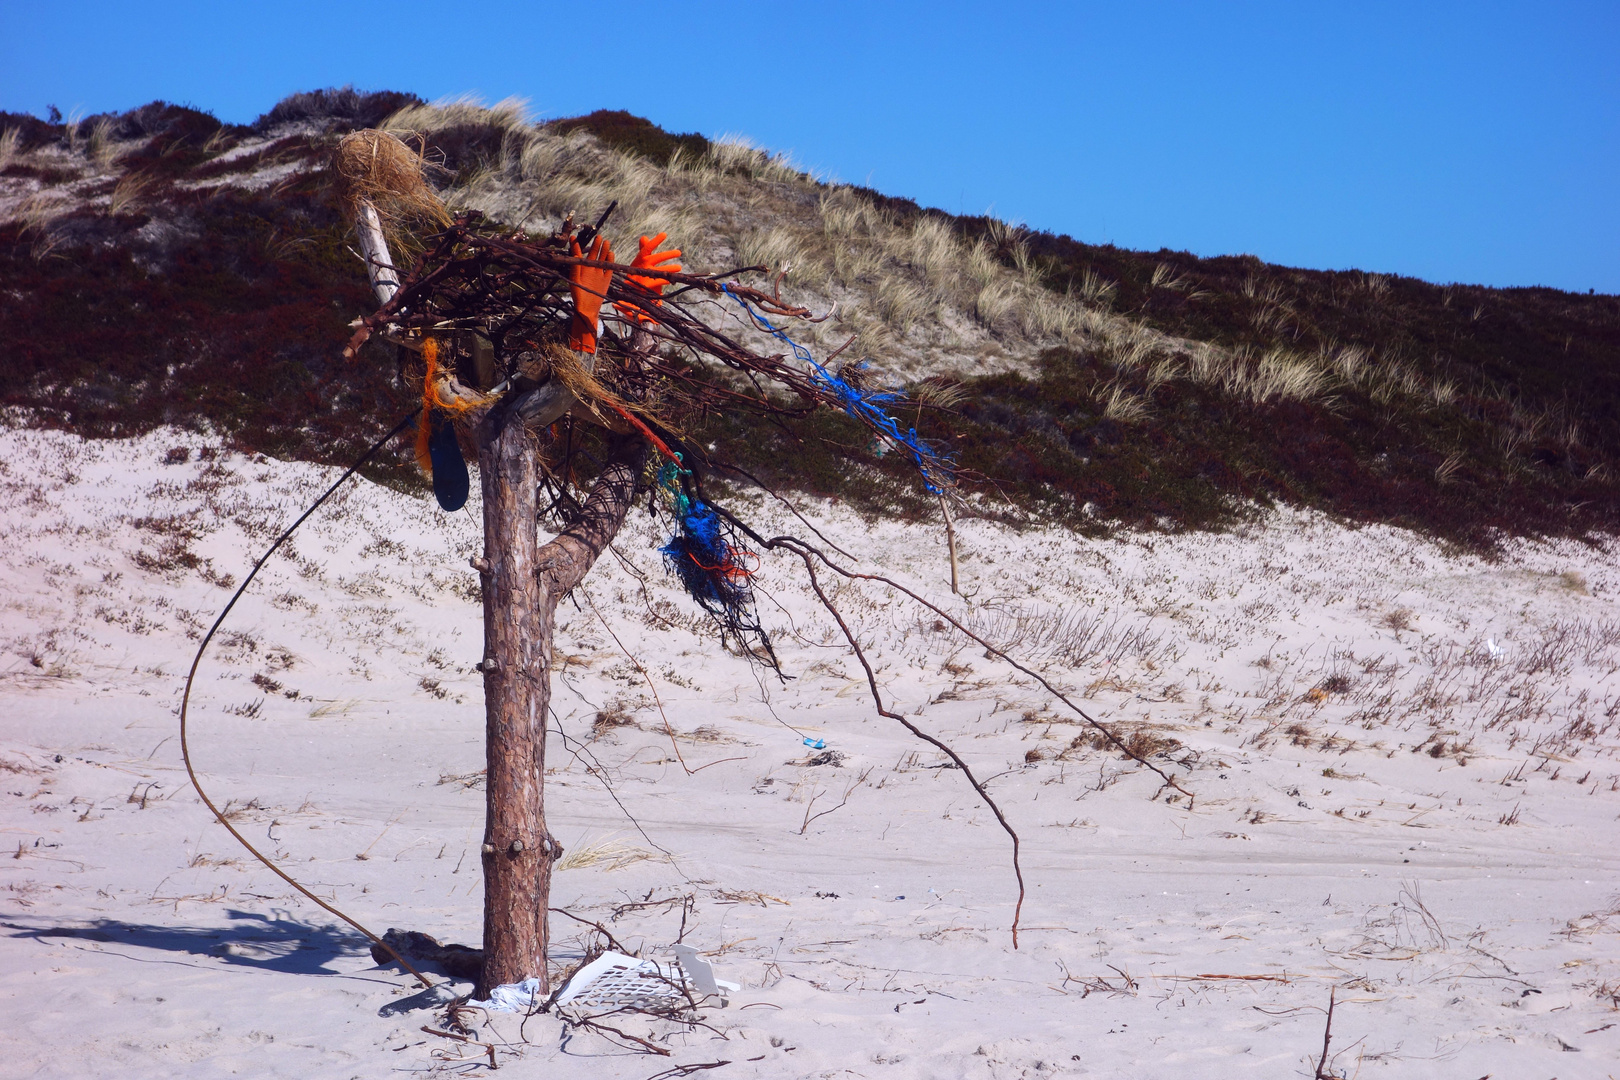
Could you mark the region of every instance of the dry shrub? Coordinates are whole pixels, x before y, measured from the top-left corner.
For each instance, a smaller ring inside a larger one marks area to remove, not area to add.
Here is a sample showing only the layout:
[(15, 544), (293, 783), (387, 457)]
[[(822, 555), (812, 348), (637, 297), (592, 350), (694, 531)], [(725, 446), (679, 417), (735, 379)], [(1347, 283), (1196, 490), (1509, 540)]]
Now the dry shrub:
[(1124, 731), (1117, 725), (1104, 725), (1109, 734), (1105, 734), (1101, 731), (1092, 731), (1079, 735), (1071, 742), (1069, 750), (1079, 750), (1089, 748), (1102, 750), (1123, 749), (1126, 757), (1143, 760), (1180, 748), (1183, 744), (1173, 737), (1145, 728)]
[(1411, 630), (1413, 612), (1406, 608), (1396, 608), (1385, 615), (1381, 622), (1383, 627), (1399, 632)]
[(597, 712), (592, 725), (593, 738), (599, 738), (616, 728), (636, 726), (634, 721), (622, 702), (612, 702), (605, 708)]
[(1183, 746), (1180, 741), (1172, 737), (1155, 733), (1143, 728), (1132, 732), (1123, 740), (1126, 749), (1134, 757), (1144, 760), (1158, 754), (1167, 753)]
[(1613, 1009), (1620, 1010), (1620, 980), (1601, 983), (1595, 988), (1594, 995), (1599, 1000), (1606, 1003)]

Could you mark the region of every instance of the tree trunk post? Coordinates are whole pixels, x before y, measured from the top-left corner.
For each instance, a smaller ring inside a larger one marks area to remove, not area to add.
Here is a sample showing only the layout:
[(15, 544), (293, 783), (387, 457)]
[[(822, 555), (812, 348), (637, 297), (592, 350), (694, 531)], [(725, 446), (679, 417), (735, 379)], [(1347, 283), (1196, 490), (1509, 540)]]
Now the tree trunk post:
[(549, 993), (546, 957), (550, 867), (557, 847), (545, 827), (543, 799), (544, 743), (549, 701), (552, 604), (536, 574), (537, 534), (536, 508), (537, 448), (532, 435), (498, 408), (480, 426), (478, 434), (485, 540), (482, 574), (485, 626), (484, 674), (486, 707), (486, 827), (482, 848), (484, 879), (484, 965), (476, 994), (483, 998), (495, 987), (537, 976), (542, 997)]

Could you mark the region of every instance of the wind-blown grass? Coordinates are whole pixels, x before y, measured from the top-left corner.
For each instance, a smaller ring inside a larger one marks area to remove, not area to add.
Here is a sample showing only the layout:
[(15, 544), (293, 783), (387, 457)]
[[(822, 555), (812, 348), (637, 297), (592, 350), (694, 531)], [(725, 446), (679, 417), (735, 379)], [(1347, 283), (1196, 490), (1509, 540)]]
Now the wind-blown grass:
[[(114, 433), (193, 417), (268, 449), (325, 460), (353, 441), (391, 397), (328, 360), (368, 297), (318, 167), (326, 140), (360, 124), (380, 124), (418, 142), (438, 166), (443, 199), (535, 232), (594, 217), (616, 199), (615, 240), (664, 231), (699, 271), (756, 263), (785, 271), (784, 292), (834, 318), (792, 332), (821, 356), (856, 334), (849, 360), (868, 359), (867, 378), (926, 397), (947, 385), (960, 400), (928, 402), (904, 419), (930, 438), (951, 439), (979, 513), (1010, 505), (1095, 530), (1114, 522), (1157, 526), (1218, 525), (1276, 498), (1365, 520), (1400, 521), (1484, 546), (1500, 531), (1576, 533), (1620, 519), (1614, 461), (1620, 442), (1620, 302), (1543, 290), (1494, 290), (1351, 272), (1300, 271), (1239, 259), (1097, 247), (988, 218), (959, 218), (858, 187), (827, 182), (740, 138), (671, 134), (622, 112), (533, 124), (522, 102), (441, 101), (339, 90), (295, 95), (246, 128), (160, 102), (120, 115), (85, 118), (81, 130), (14, 115), (0, 118), (0, 268), (9, 283), (0, 310), (19, 335), (6, 402), (90, 433)], [(693, 437), (737, 441), (758, 476), (891, 512), (938, 512), (836, 417), (817, 421), (804, 443), (718, 416)], [(153, 326), (113, 315), (138, 302)]]

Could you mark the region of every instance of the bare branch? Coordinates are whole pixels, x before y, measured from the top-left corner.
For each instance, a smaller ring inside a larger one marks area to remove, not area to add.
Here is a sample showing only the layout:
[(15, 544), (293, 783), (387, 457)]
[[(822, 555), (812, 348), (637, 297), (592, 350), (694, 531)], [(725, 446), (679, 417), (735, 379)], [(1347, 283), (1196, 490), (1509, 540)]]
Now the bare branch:
[(634, 498), (636, 480), (647, 451), (646, 443), (639, 437), (616, 439), (604, 468), (596, 481), (578, 520), (539, 550), (536, 561), (537, 570), (553, 606), (580, 582), (621, 526)]
[(814, 564), (806, 551), (799, 551), (807, 570), (812, 588), (825, 608), (835, 619), (866, 674), (876, 710), (880, 715), (899, 722), (918, 738), (931, 744), (948, 756), (991, 810), (1012, 841), (1012, 861), (1019, 892), (1011, 929), (1013, 947), (1018, 948), (1018, 927), (1026, 891), (1020, 863), (1020, 838), (996, 803), (957, 752), (937, 738), (921, 730), (900, 714), (884, 708), (874, 671), (854, 635), (840, 613), (823, 590), (817, 577)]
[(1022, 664), (965, 626), (951, 614), (905, 586), (883, 575), (859, 573), (845, 569), (832, 562), (820, 551), (794, 537), (778, 537), (764, 542), (764, 547), (785, 549), (801, 556), (809, 564), (808, 554), (813, 554), (831, 569), (847, 579), (875, 581), (896, 589), (934, 613), (964, 635), (984, 648), (988, 654), (1003, 661), (1033, 680), (1066, 705), (1124, 754), (1158, 775), (1163, 782), (1160, 792), (1169, 787), (1188, 797), (1190, 810), (1196, 795), (1180, 785), (1177, 780), (1127, 745), (1112, 729), (1094, 719), (1040, 674)]

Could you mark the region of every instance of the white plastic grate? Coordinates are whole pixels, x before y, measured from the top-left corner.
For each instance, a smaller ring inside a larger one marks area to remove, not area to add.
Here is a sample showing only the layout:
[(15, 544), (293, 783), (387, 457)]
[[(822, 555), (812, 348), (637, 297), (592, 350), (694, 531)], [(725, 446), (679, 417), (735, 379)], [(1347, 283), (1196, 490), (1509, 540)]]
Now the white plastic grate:
[(654, 1009), (665, 1008), (686, 1001), (681, 989), (689, 983), (678, 963), (660, 964), (652, 960), (640, 959), (609, 951), (597, 958), (574, 975), (556, 1001), (559, 1006), (569, 1003)]

